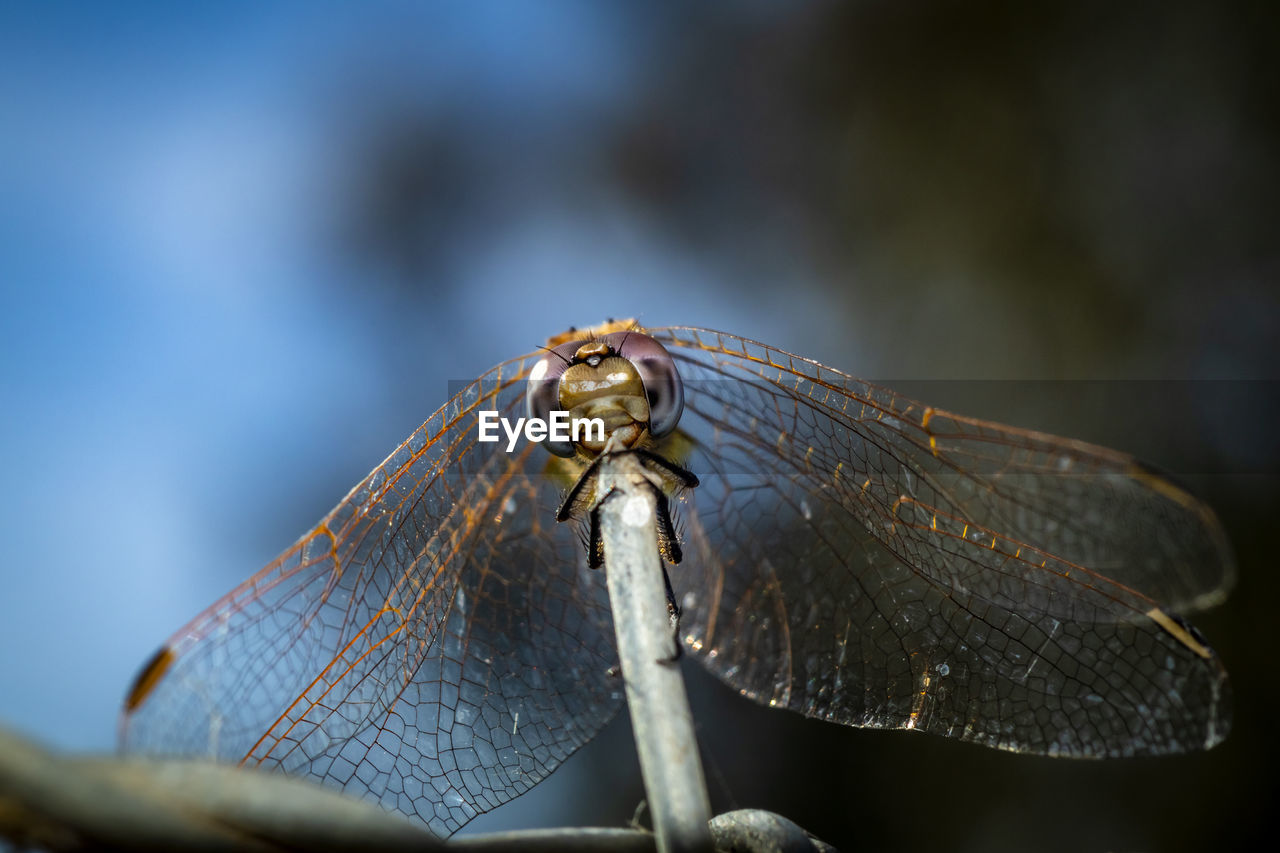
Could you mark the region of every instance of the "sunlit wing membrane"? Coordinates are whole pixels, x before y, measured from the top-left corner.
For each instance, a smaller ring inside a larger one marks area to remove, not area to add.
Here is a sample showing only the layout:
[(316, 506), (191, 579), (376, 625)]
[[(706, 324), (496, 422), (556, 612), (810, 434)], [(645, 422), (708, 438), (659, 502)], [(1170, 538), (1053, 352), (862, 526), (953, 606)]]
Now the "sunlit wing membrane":
[(168, 755), (202, 755), (304, 775), (420, 818), (441, 837), (536, 784), (600, 729), (620, 708), (621, 684), (607, 673), (617, 663), (603, 574), (588, 570), (576, 530), (554, 522), (561, 488), (543, 476), (546, 453), (526, 444), (507, 454), (502, 443), (477, 443), (476, 413), (483, 408), (521, 415), (530, 357), (499, 366), (440, 409), (316, 527), (283, 555), (173, 636), (151, 674), (142, 676), (126, 708), (121, 742), (126, 750)]
[[(647, 330), (673, 354), (685, 382), (684, 464), (703, 481), (677, 502), (687, 556), (670, 574), (685, 607), (681, 629), (688, 649), (721, 678), (759, 701), (846, 724), (926, 730), (1012, 750), (1089, 757), (1174, 752), (1211, 747), (1228, 732), (1231, 694), (1222, 665), (1199, 636), (1170, 613), (1216, 602), (1232, 581), (1231, 559), (1211, 511), (1121, 453), (933, 410), (810, 361), (726, 334), (679, 328)], [(519, 417), (533, 355), (503, 363), (450, 400), (298, 543), (172, 637), (139, 677), (126, 702), (121, 739), (126, 750), (169, 755), (203, 755), (305, 775), (419, 818), (441, 836), (528, 789), (595, 734), (621, 704), (604, 574), (588, 570), (579, 529), (553, 520), (568, 482), (547, 475), (550, 457), (541, 447), (478, 443), (477, 414), (484, 408)]]
[(703, 481), (686, 505), (690, 557), (672, 575), (686, 606), (681, 628), (691, 649), (721, 678), (757, 700), (845, 724), (926, 730), (1011, 750), (1086, 757), (1170, 753), (1211, 747), (1227, 735), (1231, 695), (1222, 664), (1208, 647), (1163, 607), (1196, 607), (1219, 599), (1233, 578), (1232, 560), (1216, 520), (1207, 508), (1125, 455), (1073, 441), (972, 420), (935, 410), (804, 359), (728, 335), (688, 329), (650, 331), (673, 353), (687, 387), (683, 428), (698, 446), (686, 463)]

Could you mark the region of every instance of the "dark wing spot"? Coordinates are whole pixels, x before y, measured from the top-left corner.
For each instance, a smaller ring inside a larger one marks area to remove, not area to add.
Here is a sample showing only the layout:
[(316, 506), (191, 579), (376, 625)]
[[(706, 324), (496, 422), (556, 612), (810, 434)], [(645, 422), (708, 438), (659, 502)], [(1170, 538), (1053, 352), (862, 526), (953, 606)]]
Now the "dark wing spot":
[(176, 657), (170, 648), (166, 646), (160, 648), (151, 658), (139, 673), (131, 687), (125, 702), (126, 711), (132, 712), (142, 704), (162, 678)]

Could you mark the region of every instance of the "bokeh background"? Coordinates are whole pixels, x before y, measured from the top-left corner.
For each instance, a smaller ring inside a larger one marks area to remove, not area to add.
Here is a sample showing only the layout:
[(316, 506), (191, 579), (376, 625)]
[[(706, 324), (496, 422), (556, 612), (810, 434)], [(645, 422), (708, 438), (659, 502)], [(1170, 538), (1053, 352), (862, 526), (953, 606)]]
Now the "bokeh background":
[[(1118, 446), (1179, 474), (1222, 515), (1240, 559), (1240, 581), (1228, 605), (1196, 619), (1232, 671), (1237, 700), (1234, 735), (1211, 754), (1142, 762), (1076, 763), (1012, 756), (930, 737), (842, 729), (755, 707), (692, 668), (688, 670), (716, 807), (766, 806), (849, 850), (1196, 850), (1250, 845), (1275, 801), (1276, 724), (1277, 336), (1280, 332), (1277, 7), (1267, 3), (762, 2), (603, 4), (582, 2), (429, 4), (4, 4), (0, 21), (0, 722), (65, 750), (111, 750), (119, 700), (138, 666), (171, 631), (291, 543), (443, 401), (447, 387), (566, 328), (612, 317), (705, 325), (766, 341), (869, 378), (927, 381), (936, 404)], [(625, 716), (532, 793), (474, 822), (469, 829), (625, 822), (643, 795)]]

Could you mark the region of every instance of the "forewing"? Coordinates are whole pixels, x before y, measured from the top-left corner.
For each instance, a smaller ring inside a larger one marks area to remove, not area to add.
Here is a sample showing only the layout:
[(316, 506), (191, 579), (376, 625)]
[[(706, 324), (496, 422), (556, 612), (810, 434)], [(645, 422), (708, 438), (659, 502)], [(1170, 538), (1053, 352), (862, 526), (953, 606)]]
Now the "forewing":
[(508, 455), (504, 442), (478, 443), (477, 413), (485, 408), (520, 417), (530, 357), (503, 364), (452, 398), (291, 549), (174, 635), (133, 689), (124, 714), (121, 739), (125, 750), (167, 755), (208, 756), (305, 775), (422, 819), (441, 836), (530, 788), (597, 732), (620, 707), (619, 684), (607, 674), (617, 658), (603, 574), (589, 570), (574, 526), (554, 522), (562, 485), (544, 474), (550, 454), (525, 442)]
[(685, 430), (695, 444), (687, 463), (703, 484), (685, 498), (686, 562), (675, 570), (675, 584), (684, 593), (686, 643), (718, 676), (761, 702), (852, 725), (928, 730), (1011, 750), (1088, 757), (1176, 752), (1210, 747), (1226, 736), (1230, 717), (1230, 690), (1220, 661), (1197, 634), (1164, 608), (1195, 608), (1219, 599), (1232, 579), (1232, 561), (1216, 519), (1203, 505), (1122, 453), (937, 411), (810, 361), (728, 335), (691, 329), (650, 330), (672, 352), (686, 384)]

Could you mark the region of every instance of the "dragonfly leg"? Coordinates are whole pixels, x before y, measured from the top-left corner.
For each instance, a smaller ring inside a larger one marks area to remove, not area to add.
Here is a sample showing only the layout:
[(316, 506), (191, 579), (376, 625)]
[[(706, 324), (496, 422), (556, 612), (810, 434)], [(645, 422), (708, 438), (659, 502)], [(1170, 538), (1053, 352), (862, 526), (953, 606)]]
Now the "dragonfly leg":
[(662, 567), (663, 578), (667, 601), (667, 606), (672, 634), (674, 649), (672, 656), (660, 662), (669, 663), (677, 663), (683, 655), (683, 648), (679, 635), (679, 623), (681, 612), (672, 587), (665, 562)]
[[(593, 491), (598, 478), (600, 457), (596, 457), (579, 476), (564, 498), (556, 516), (558, 522), (563, 522), (575, 517), (579, 517), (587, 501), (587, 496)], [(592, 486), (592, 490), (586, 490), (588, 485)], [(590, 510), (594, 512), (594, 505)]]
[(676, 600), (672, 585), (665, 564), (663, 566), (663, 577), (667, 601), (667, 606), (670, 620), (673, 631), (678, 629), (681, 614), (681, 610)]
[(671, 519), (669, 501), (665, 493), (655, 485), (656, 501), (656, 516), (659, 549), (662, 556), (666, 561), (675, 564), (679, 564), (683, 558), (682, 550)]
[(647, 469), (656, 469), (677, 482), (684, 488), (696, 488), (700, 482), (696, 475), (681, 466), (674, 463), (660, 455), (643, 448), (638, 448), (627, 451), (636, 455), (641, 459)]
[(589, 530), (587, 544), (588, 565), (590, 569), (600, 569), (604, 562), (603, 541), (601, 532), (598, 508), (589, 514)]

